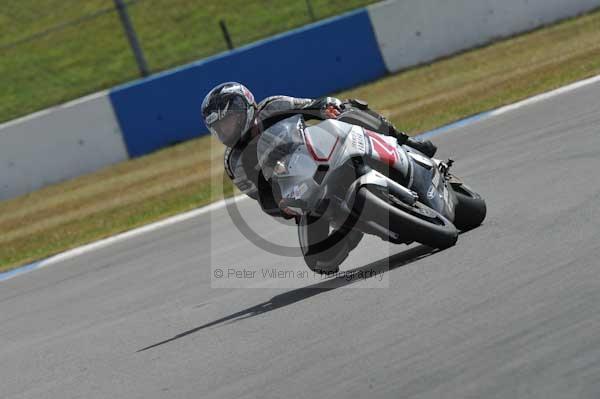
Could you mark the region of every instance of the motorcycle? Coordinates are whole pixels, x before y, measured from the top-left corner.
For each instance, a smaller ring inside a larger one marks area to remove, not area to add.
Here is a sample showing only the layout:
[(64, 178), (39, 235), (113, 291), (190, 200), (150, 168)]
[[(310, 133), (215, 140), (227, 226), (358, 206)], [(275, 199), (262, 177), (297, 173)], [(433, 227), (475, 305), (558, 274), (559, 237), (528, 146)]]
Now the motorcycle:
[[(456, 244), (459, 230), (469, 230), (480, 225), (486, 216), (486, 204), (482, 197), (450, 172), (453, 161), (430, 158), (410, 147), (398, 144), (396, 138), (380, 134), (358, 125), (344, 122), (343, 118), (326, 120), (312, 125), (300, 114), (278, 122), (262, 133), (257, 145), (257, 154), (260, 167), (265, 178), (270, 181), (280, 207), (284, 212), (297, 218), (299, 226), (309, 217), (325, 220), (335, 228), (344, 227), (377, 236), (392, 243), (405, 244), (416, 242), (435, 248), (447, 248)], [(330, 273), (339, 270), (325, 270), (308, 266), (318, 273)]]

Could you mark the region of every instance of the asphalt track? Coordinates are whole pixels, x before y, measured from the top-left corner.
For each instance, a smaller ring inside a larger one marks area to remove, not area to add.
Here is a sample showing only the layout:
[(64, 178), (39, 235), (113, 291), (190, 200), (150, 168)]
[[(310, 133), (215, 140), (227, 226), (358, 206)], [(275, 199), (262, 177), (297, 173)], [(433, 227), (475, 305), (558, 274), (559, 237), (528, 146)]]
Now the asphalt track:
[[(375, 238), (365, 239), (345, 263), (342, 269), (384, 273), (367, 280), (340, 277), (334, 280), (293, 282), (302, 288), (271, 288), (291, 281), (233, 281), (256, 288), (211, 288), (211, 274), (218, 268), (241, 268), (245, 265), (305, 271), (301, 259), (275, 256), (255, 247), (236, 230), (224, 208), (0, 283), (0, 398), (364, 398), (596, 398), (600, 397), (600, 154), (600, 84), (595, 84), (473, 124), (435, 139), (442, 156), (456, 159), (455, 171), (487, 198), (489, 213), (485, 225), (460, 237), (456, 247), (437, 253), (420, 246), (391, 246)], [(265, 218), (252, 201), (242, 201), (239, 210), (266, 237), (288, 245), (296, 242), (294, 229)], [(233, 280), (212, 278), (216, 284)], [(383, 282), (372, 284), (380, 275)]]

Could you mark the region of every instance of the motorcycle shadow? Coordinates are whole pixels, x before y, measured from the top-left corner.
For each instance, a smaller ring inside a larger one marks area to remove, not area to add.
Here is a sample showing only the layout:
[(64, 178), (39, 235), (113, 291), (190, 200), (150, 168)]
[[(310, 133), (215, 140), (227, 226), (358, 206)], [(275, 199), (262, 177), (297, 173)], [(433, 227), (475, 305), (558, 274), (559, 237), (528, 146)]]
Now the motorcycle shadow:
[(140, 349), (135, 352), (142, 352), (166, 344), (211, 327), (228, 325), (242, 320), (260, 315), (298, 302), (322, 293), (349, 285), (359, 281), (365, 281), (358, 278), (350, 278), (354, 275), (363, 275), (367, 272), (374, 276), (399, 268), (429, 256), (440, 251), (423, 245), (415, 247), (371, 263), (367, 265), (347, 271), (343, 275), (311, 285), (286, 292), (275, 296), (264, 302), (183, 332), (172, 337)]

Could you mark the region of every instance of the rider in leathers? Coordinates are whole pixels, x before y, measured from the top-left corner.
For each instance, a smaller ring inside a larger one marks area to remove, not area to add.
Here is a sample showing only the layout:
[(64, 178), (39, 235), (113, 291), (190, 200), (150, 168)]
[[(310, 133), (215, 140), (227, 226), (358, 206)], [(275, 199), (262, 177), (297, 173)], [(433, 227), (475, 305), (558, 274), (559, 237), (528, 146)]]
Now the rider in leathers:
[[(345, 103), (335, 98), (327, 97), (314, 100), (280, 96), (269, 97), (257, 104), (251, 92), (240, 83), (230, 82), (218, 85), (207, 94), (202, 105), (202, 113), (206, 126), (226, 147), (224, 161), (225, 171), (239, 189), (252, 198), (258, 201), (263, 211), (274, 217), (295, 218), (299, 228), (299, 239), (305, 260), (311, 269), (325, 272), (338, 270), (338, 266), (358, 244), (363, 234), (357, 230), (341, 227), (330, 233), (329, 222), (307, 215), (301, 217), (293, 215), (278, 206), (277, 192), (264, 177), (258, 164), (256, 147), (260, 133), (282, 120), (301, 113), (305, 119), (318, 119), (337, 118), (397, 138), (400, 144), (406, 144), (430, 156), (434, 155), (436, 148), (430, 141), (416, 141), (398, 130), (385, 118), (369, 109), (366, 103), (356, 100), (349, 100)], [(343, 110), (349, 108), (359, 111), (346, 114)]]

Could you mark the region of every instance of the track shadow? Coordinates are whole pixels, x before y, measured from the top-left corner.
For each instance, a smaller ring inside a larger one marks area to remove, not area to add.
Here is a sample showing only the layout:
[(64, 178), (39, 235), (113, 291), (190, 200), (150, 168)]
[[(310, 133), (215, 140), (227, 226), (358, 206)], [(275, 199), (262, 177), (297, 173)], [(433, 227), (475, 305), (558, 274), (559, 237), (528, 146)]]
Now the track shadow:
[(241, 320), (259, 315), (284, 307), (325, 292), (355, 283), (362, 279), (346, 278), (349, 276), (369, 271), (374, 276), (406, 265), (431, 255), (438, 251), (426, 246), (421, 245), (349, 271), (343, 276), (338, 277), (305, 287), (293, 290), (274, 296), (269, 300), (254, 306), (250, 307), (229, 315), (178, 334), (170, 338), (140, 349), (136, 352), (142, 352), (165, 344), (171, 342), (213, 326), (230, 324)]

